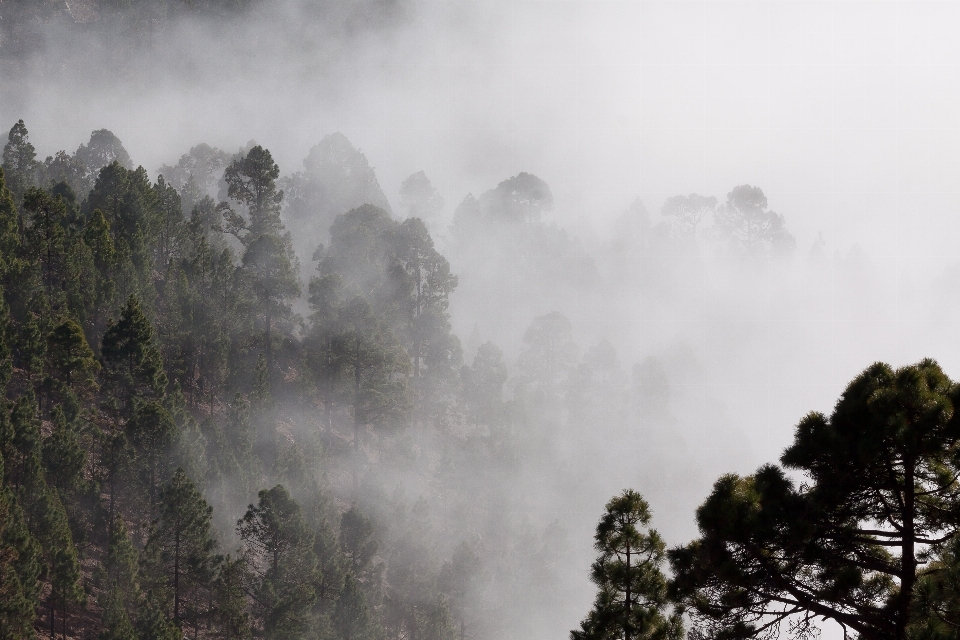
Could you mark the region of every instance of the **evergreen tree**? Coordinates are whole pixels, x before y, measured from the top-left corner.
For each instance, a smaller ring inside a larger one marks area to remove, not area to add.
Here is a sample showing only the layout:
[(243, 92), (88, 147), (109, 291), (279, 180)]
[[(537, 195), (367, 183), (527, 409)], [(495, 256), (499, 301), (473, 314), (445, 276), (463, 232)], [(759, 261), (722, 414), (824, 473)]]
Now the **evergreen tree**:
[(243, 257), (244, 272), (254, 294), (256, 313), (263, 319), (263, 346), (268, 374), (272, 376), (274, 368), (273, 356), (274, 352), (273, 334), (278, 324), (289, 323), (293, 318), (291, 303), (300, 293), (300, 288), (297, 263), (288, 242), (278, 236), (270, 234), (262, 234), (248, 245)]
[(74, 320), (67, 319), (57, 325), (48, 337), (47, 358), (47, 371), (49, 376), (61, 386), (80, 397), (86, 398), (98, 389), (95, 377), (100, 367), (88, 343), (81, 327)]
[[(160, 484), (165, 482), (172, 472), (174, 448), (177, 439), (179, 429), (169, 411), (157, 401), (147, 401), (138, 406), (133, 417), (126, 425), (126, 437), (132, 448), (135, 458), (140, 491), (136, 492), (141, 499), (136, 502), (143, 507), (152, 507), (157, 504)], [(143, 506), (142, 499), (145, 495), (149, 502)]]
[(814, 616), (835, 621), (850, 634), (901, 640), (907, 637), (916, 607), (917, 582), (934, 571), (924, 567), (929, 557), (925, 547), (954, 539), (960, 531), (960, 488), (956, 483), (956, 457), (960, 444), (960, 423), (955, 412), (960, 390), (931, 359), (895, 370), (882, 362), (870, 366), (847, 386), (830, 416), (811, 412), (797, 425), (794, 440), (781, 457), (782, 465), (803, 475), (800, 486), (779, 466), (766, 465), (751, 476), (724, 475), (696, 513), (701, 538), (669, 553), (674, 575), (674, 594), (690, 605), (692, 616), (705, 637), (742, 638), (773, 634), (787, 623), (795, 633), (810, 629)]
[(42, 172), (44, 179), (43, 184), (58, 183), (62, 182), (68, 184), (75, 193), (85, 196), (91, 187), (88, 168), (80, 158), (67, 154), (64, 150), (60, 150), (53, 156), (47, 157), (43, 163)]
[(129, 536), (127, 528), (123, 520), (117, 515), (111, 521), (108, 531), (107, 551), (106, 556), (95, 577), (101, 588), (101, 606), (104, 611), (104, 626), (109, 627), (107, 619), (109, 612), (113, 624), (122, 629), (130, 622), (128, 612), (135, 609), (140, 600), (139, 569), (138, 571), (139, 555)]
[(19, 491), (23, 488), (40, 482), (42, 469), (41, 456), (41, 427), (35, 397), (29, 392), (17, 398), (10, 410), (9, 428), (9, 439), (4, 438), (4, 459), (6, 475), (5, 479), (7, 486), (13, 486)]
[(9, 188), (5, 171), (0, 167), (0, 280), (5, 281), (12, 274), (23, 268), (18, 261), (22, 239), (20, 233), (18, 212), (13, 195)]
[(23, 208), (29, 215), (29, 226), (26, 232), (27, 246), (41, 267), (42, 278), (48, 299), (53, 302), (54, 289), (62, 290), (65, 283), (66, 236), (64, 226), (67, 214), (66, 204), (62, 198), (55, 198), (42, 189), (31, 188), (24, 195)]
[(228, 231), (237, 234), (243, 231), (247, 232), (241, 236), (246, 242), (251, 242), (264, 235), (273, 235), (278, 236), (282, 233), (283, 227), (280, 217), (280, 209), (283, 198), (283, 191), (277, 189), (276, 181), (279, 176), (279, 168), (273, 159), (269, 151), (259, 146), (254, 146), (245, 156), (234, 161), (228, 166), (224, 174), (228, 197), (246, 208), (249, 219), (245, 220), (234, 214), (227, 216)]
[(369, 564), (378, 551), (378, 545), (374, 535), (374, 528), (372, 523), (359, 509), (356, 504), (352, 504), (350, 509), (342, 514), (340, 524), (340, 539), (342, 549), (349, 561), (352, 574), (359, 579), (364, 576)]
[[(40, 588), (39, 578), (41, 570), (39, 559), (40, 551), (38, 544), (28, 531), (23, 512), (9, 484), (5, 483), (0, 488), (0, 640), (11, 640), (32, 637), (35, 612), (39, 597)], [(0, 471), (3, 471), (3, 460), (0, 458)]]
[(155, 264), (161, 269), (165, 268), (170, 260), (175, 257), (182, 257), (182, 252), (185, 239), (186, 223), (181, 204), (181, 196), (173, 186), (165, 181), (161, 174), (153, 187), (157, 209), (158, 227), (159, 225), (155, 254)]
[(0, 294), (0, 397), (5, 397), (6, 388), (11, 378), (13, 371), (13, 364), (12, 351), (9, 345), (9, 341), (12, 335), (13, 329), (8, 306), (4, 297)]
[(29, 141), (29, 134), (22, 118), (9, 131), (8, 140), (3, 150), (2, 161), (2, 167), (7, 176), (8, 187), (12, 192), (17, 203), (21, 203), (24, 195), (29, 188), (35, 186), (37, 182), (37, 175), (40, 165), (36, 160), (35, 148)]
[(182, 627), (184, 619), (196, 622), (206, 604), (200, 597), (212, 580), (214, 542), (211, 530), (211, 519), (212, 509), (185, 473), (181, 467), (160, 492), (158, 515), (146, 547), (156, 553), (160, 565), (153, 568), (173, 590), (172, 618), (174, 623)]
[(93, 131), (87, 144), (81, 144), (75, 153), (75, 157), (85, 165), (93, 176), (97, 175), (102, 168), (115, 162), (120, 166), (126, 169), (133, 169), (133, 162), (117, 136), (107, 129)]
[(492, 430), (502, 425), (505, 417), (505, 408), (503, 398), (503, 388), (508, 378), (507, 369), (501, 349), (488, 341), (479, 347), (473, 362), (469, 368), (464, 367), (461, 373), (463, 381), (463, 392), (468, 418), (476, 424), (485, 426)]
[(89, 250), (92, 264), (96, 271), (90, 274), (93, 280), (91, 284), (92, 294), (85, 302), (85, 317), (89, 319), (87, 327), (88, 335), (99, 336), (104, 329), (106, 320), (113, 307), (116, 291), (116, 285), (114, 278), (117, 259), (117, 253), (110, 231), (110, 226), (100, 209), (94, 209), (88, 217), (83, 230), (83, 243)]
[(627, 490), (609, 502), (596, 530), (595, 547), (601, 554), (592, 566), (591, 579), (600, 588), (594, 606), (579, 629), (571, 632), (571, 640), (609, 640), (615, 638), (625, 640), (679, 640), (684, 636), (680, 615), (665, 615), (667, 600), (667, 582), (660, 568), (665, 558), (665, 544), (655, 530), (642, 531), (639, 527), (646, 527), (650, 520), (649, 508), (645, 500), (635, 491)]
[(122, 596), (118, 588), (110, 586), (101, 599), (101, 605), (103, 610), (102, 621), (103, 630), (99, 636), (99, 640), (139, 640), (124, 604)]
[(36, 537), (43, 551), (44, 574), (50, 586), (48, 597), (50, 638), (56, 634), (56, 613), (58, 609), (64, 617), (61, 621), (64, 626), (66, 611), (70, 605), (83, 603), (84, 594), (80, 584), (80, 566), (77, 551), (73, 541), (65, 509), (55, 488), (46, 488), (36, 525), (37, 531)]
[(337, 598), (332, 618), (333, 626), (338, 638), (345, 640), (364, 640), (370, 636), (371, 626), (369, 611), (365, 597), (356, 579), (349, 572), (345, 578), (343, 587)]
[(289, 234), (285, 234), (279, 214), (284, 193), (275, 186), (279, 170), (269, 151), (255, 145), (245, 156), (234, 161), (226, 170), (224, 176), (228, 189), (228, 196), (246, 210), (246, 218), (228, 208), (224, 211), (227, 231), (238, 237), (245, 246), (242, 262), (244, 278), (253, 293), (253, 305), (255, 312), (263, 320), (263, 350), (269, 375), (274, 375), (274, 353), (273, 334), (278, 324), (289, 333), (293, 314), (290, 302), (300, 295), (299, 265), (292, 248)]
[(183, 635), (176, 625), (165, 617), (153, 598), (148, 598), (146, 604), (141, 611), (135, 627), (137, 631), (138, 640), (183, 640)]
[(61, 495), (76, 499), (86, 484), (83, 474), (87, 457), (76, 420), (69, 420), (60, 406), (56, 406), (52, 413), (53, 428), (50, 436), (43, 441), (42, 457), (48, 483), (57, 489)]
[(768, 255), (786, 255), (794, 249), (796, 242), (792, 235), (787, 232), (783, 215), (767, 209), (767, 199), (760, 188), (749, 185), (739, 185), (727, 194), (727, 201), (724, 207), (718, 210), (716, 216), (716, 225), (722, 239), (727, 242), (732, 252), (736, 255), (756, 258)]
[(250, 505), (245, 515), (237, 524), (237, 532), (246, 546), (246, 557), (254, 576), (253, 590), (256, 616), (266, 638), (279, 639), (303, 633), (308, 623), (308, 614), (317, 597), (315, 587), (318, 581), (317, 559), (313, 552), (313, 534), (306, 525), (299, 505), (280, 484), (271, 489), (259, 491), (257, 505)]
[(413, 377), (421, 378), (421, 364), (425, 364), (436, 384), (443, 380), (451, 380), (459, 368), (461, 355), (459, 341), (451, 335), (447, 312), (450, 295), (457, 286), (457, 277), (451, 274), (449, 262), (437, 251), (424, 223), (418, 218), (410, 218), (400, 226), (396, 239), (396, 253), (398, 261), (410, 285), (410, 293), (405, 305), (409, 320), (407, 327), (408, 343), (407, 350), (413, 360)]
[(251, 628), (249, 615), (247, 609), (247, 597), (244, 587), (249, 581), (245, 558), (232, 558), (228, 554), (219, 565), (214, 585), (213, 600), (214, 604), (213, 615), (216, 637), (225, 640), (245, 640), (251, 637)]
[(427, 177), (423, 170), (409, 176), (402, 184), (400, 190), (400, 204), (406, 211), (407, 218), (419, 218), (428, 223), (436, 222), (443, 209), (444, 201)]
[(122, 404), (120, 410), (122, 415), (131, 416), (135, 408), (135, 399), (161, 397), (166, 383), (166, 377), (163, 371), (161, 355), (153, 342), (153, 330), (136, 297), (131, 295), (121, 312), (119, 321), (109, 325), (104, 335), (101, 348), (104, 365), (104, 375)]
[(118, 250), (123, 244), (129, 252), (133, 281), (129, 286), (135, 287), (126, 294), (138, 291), (147, 293), (155, 263), (153, 247), (163, 227), (163, 220), (157, 193), (154, 189), (145, 170), (141, 167), (135, 170), (126, 168), (115, 161), (100, 169), (94, 186), (84, 204), (84, 211), (89, 217), (95, 209), (101, 210), (108, 224)]

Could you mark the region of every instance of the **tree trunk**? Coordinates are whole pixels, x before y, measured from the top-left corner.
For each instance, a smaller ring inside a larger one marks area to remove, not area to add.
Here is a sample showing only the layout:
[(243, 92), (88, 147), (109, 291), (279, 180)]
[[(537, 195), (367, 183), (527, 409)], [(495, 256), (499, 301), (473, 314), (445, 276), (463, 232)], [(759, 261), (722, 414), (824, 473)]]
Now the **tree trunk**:
[(914, 459), (910, 456), (905, 456), (904, 465), (903, 512), (903, 533), (901, 559), (900, 590), (897, 606), (897, 613), (896, 638), (901, 639), (906, 638), (906, 629), (909, 623), (910, 615), (910, 609), (916, 577), (917, 562), (915, 555), (915, 525), (916, 507)]
[(175, 536), (175, 553), (174, 576), (174, 590), (175, 594), (174, 613), (174, 621), (179, 627), (180, 617), (180, 599), (179, 582), (180, 538), (180, 534), (178, 531)]
[(629, 539), (627, 543), (626, 560), (627, 567), (626, 576), (625, 611), (623, 632), (624, 630), (624, 640), (630, 640), (630, 622), (631, 600), (632, 596), (631, 591), (632, 576), (631, 575), (631, 552)]
[(265, 356), (267, 372), (267, 382), (270, 383), (273, 369), (271, 330), (272, 319), (270, 306), (268, 297), (267, 308), (265, 318), (266, 325), (265, 338)]

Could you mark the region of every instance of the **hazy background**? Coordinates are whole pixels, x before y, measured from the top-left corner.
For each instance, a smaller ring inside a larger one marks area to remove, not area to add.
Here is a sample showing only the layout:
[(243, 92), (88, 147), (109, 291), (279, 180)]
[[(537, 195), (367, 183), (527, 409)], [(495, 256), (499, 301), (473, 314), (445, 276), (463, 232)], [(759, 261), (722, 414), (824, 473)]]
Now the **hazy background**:
[[(153, 172), (202, 141), (232, 152), (252, 139), (270, 149), (285, 175), (302, 169), (302, 158), (325, 135), (339, 130), (364, 152), (396, 212), (401, 181), (423, 169), (446, 200), (446, 223), (467, 192), (478, 195), (523, 170), (550, 184), (556, 207), (547, 217), (592, 257), (604, 284), (551, 297), (527, 304), (489, 298), (469, 283), (484, 264), (457, 260), (444, 223), (431, 228), (462, 282), (450, 306), (469, 363), (480, 341), (493, 338), (515, 364), (524, 328), (535, 317), (556, 309), (570, 317), (582, 353), (603, 337), (612, 343), (624, 371), (653, 355), (669, 375), (671, 430), (608, 445), (603, 431), (561, 434), (561, 463), (551, 473), (532, 468), (527, 489), (548, 495), (543, 508), (565, 524), (575, 555), (562, 572), (572, 594), (543, 616), (542, 637), (559, 637), (586, 613), (592, 595), (587, 579), (592, 529), (609, 495), (629, 485), (647, 495), (669, 544), (681, 544), (694, 535), (693, 510), (722, 471), (747, 472), (776, 457), (792, 436), (793, 425), (809, 410), (829, 411), (847, 381), (874, 360), (901, 365), (934, 356), (951, 376), (960, 377), (957, 329), (960, 295), (958, 184), (960, 173), (960, 4), (913, 2), (360, 2), (328, 3), (280, 0), (223, 21), (186, 20), (131, 42), (106, 42), (91, 31), (48, 27), (30, 54), (0, 67), (0, 124), (6, 127), (23, 117), (41, 158), (86, 141), (92, 129), (109, 128), (121, 139), (133, 159)], [(679, 279), (680, 297), (648, 295), (609, 261), (619, 217), (639, 195), (655, 225), (666, 197), (694, 192), (724, 200), (732, 186), (759, 185), (798, 242), (791, 260), (765, 271), (729, 270), (706, 256), (697, 275)], [(554, 481), (564, 477), (584, 480), (578, 495), (560, 493)], [(495, 328), (474, 316), (481, 307), (502, 318)], [(817, 234), (823, 234), (822, 257), (810, 257)]]

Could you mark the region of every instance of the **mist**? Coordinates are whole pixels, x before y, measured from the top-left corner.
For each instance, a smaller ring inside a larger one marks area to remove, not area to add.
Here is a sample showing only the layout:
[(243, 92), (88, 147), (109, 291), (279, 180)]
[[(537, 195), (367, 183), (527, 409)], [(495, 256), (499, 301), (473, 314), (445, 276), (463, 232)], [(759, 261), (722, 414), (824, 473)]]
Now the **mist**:
[[(651, 503), (654, 525), (672, 547), (696, 536), (694, 512), (721, 473), (748, 473), (778, 457), (807, 411), (829, 412), (847, 382), (874, 361), (900, 366), (934, 357), (949, 375), (960, 376), (956, 333), (960, 303), (960, 259), (955, 248), (960, 197), (960, 48), (954, 34), (960, 11), (956, 3), (658, 2), (476, 2), (267, 0), (217, 15), (180, 14), (147, 28), (107, 30), (93, 2), (7, 32), (0, 41), (0, 126), (24, 119), (40, 159), (88, 142), (90, 131), (108, 128), (153, 179), (201, 142), (233, 154), (256, 143), (271, 151), (285, 180), (306, 171), (304, 160), (325, 137), (340, 131), (366, 159), (397, 222), (410, 212), (399, 194), (406, 178), (423, 170), (444, 203), (426, 225), (459, 281), (449, 300), (450, 321), (468, 368), (486, 342), (501, 348), (508, 372), (503, 399), (519, 407), (512, 462), (502, 468), (448, 449), (427, 423), (409, 427), (413, 463), (387, 460), (359, 492), (335, 450), (312, 461), (329, 477), (331, 494), (341, 509), (360, 498), (391, 541), (392, 505), (427, 505), (439, 556), (449, 558), (462, 536), (480, 549), (478, 637), (565, 638), (588, 610), (596, 588), (589, 582), (593, 530), (608, 498), (626, 487), (635, 488)], [(792, 250), (741, 258), (726, 249), (715, 215), (738, 185), (758, 186), (794, 241)], [(548, 184), (552, 201), (524, 228), (464, 225), (458, 208), (469, 194), (478, 199), (524, 171)], [(569, 320), (570, 360), (556, 367), (556, 387), (530, 391), (529, 326), (555, 312)], [(313, 250), (330, 242), (329, 224), (290, 209), (283, 218), (293, 237), (304, 284), (318, 272)], [(661, 210), (668, 198), (695, 193), (720, 202), (687, 236)], [(295, 437), (320, 418), (292, 409), (283, 417)], [(296, 309), (308, 317), (306, 287)], [(15, 4), (0, 13), (13, 20)]]

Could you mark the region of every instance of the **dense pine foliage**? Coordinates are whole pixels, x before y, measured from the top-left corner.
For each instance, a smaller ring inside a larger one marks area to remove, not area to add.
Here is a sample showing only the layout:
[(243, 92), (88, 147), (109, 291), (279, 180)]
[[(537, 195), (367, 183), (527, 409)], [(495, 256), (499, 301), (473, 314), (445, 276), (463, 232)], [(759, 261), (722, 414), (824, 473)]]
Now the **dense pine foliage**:
[[(131, 160), (115, 135), (99, 130), (76, 152), (39, 161), (22, 120), (9, 133), (0, 174), (0, 457), (4, 482), (0, 497), (0, 638), (36, 635), (122, 640), (164, 638), (443, 638), (464, 630), (467, 590), (477, 565), (470, 545), (447, 551), (432, 549), (423, 534), (432, 524), (419, 503), (408, 514), (402, 497), (382, 499), (371, 472), (416, 447), (404, 427), (441, 421), (464, 407), (460, 344), (449, 328), (447, 299), (458, 283), (420, 218), (397, 222), (382, 207), (364, 205), (333, 217), (329, 244), (316, 251), (319, 271), (305, 279), (280, 213), (285, 196), (271, 152), (257, 145), (231, 156), (201, 145), (154, 182)], [(494, 413), (503, 381), (490, 380), (479, 367), (483, 383), (467, 385), (473, 413)], [(384, 516), (367, 505), (393, 508), (391, 538), (385, 541)], [(488, 367), (503, 367), (495, 349)]]

